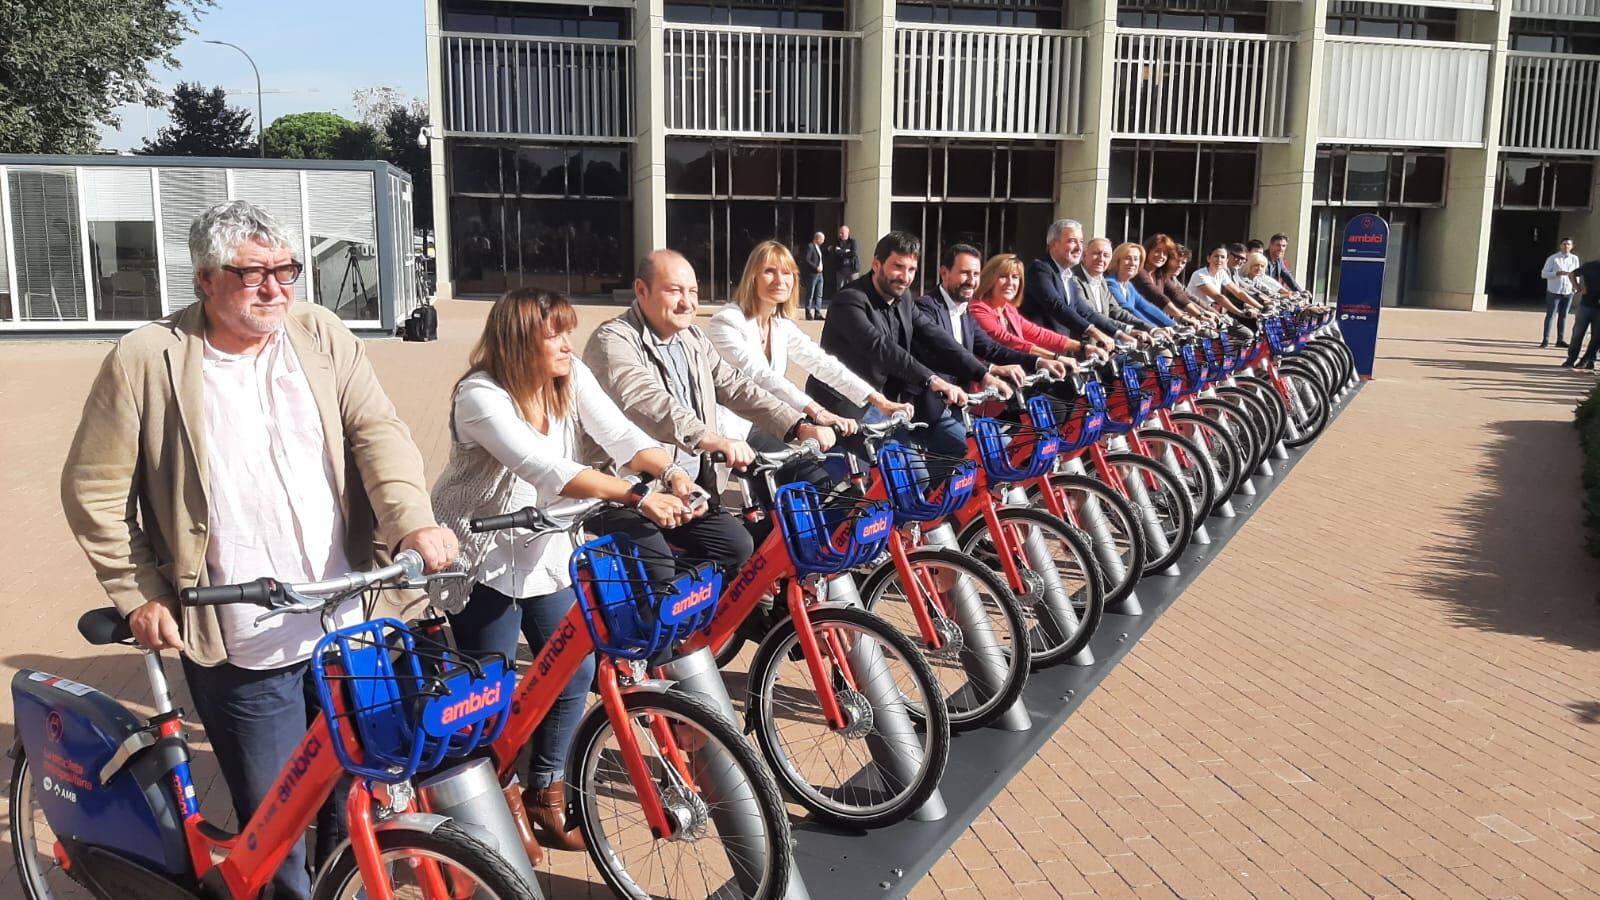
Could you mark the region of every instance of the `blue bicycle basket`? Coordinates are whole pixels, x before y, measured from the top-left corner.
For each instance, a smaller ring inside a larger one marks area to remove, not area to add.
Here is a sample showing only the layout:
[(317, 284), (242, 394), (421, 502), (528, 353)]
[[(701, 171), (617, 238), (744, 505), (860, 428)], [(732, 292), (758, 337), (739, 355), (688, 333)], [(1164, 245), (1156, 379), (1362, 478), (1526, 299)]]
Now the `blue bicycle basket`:
[(854, 567), (874, 558), (882, 551), (892, 531), (893, 517), (891, 506), (885, 501), (825, 500), (814, 485), (803, 481), (780, 486), (774, 499), (779, 525), (796, 571), (801, 574), (830, 574)]
[(436, 768), (448, 757), (461, 757), (499, 737), (507, 721), (517, 674), (497, 659), (479, 664), (445, 646), (419, 638), (397, 619), (381, 618), (333, 631), (319, 639), (312, 656), (313, 677), (330, 725), (334, 753), (348, 772), (390, 784), (412, 778), (417, 772)]
[(1185, 389), (1183, 373), (1170, 357), (1158, 354), (1153, 360), (1156, 381), (1160, 394), (1155, 403), (1155, 408), (1163, 410), (1171, 409), (1176, 403)]
[(610, 657), (631, 660), (654, 660), (712, 622), (722, 593), (722, 577), (711, 564), (702, 565), (666, 584), (650, 583), (639, 547), (625, 537), (606, 536), (584, 543), (574, 551), (569, 564), (572, 581), (579, 589), (580, 608), (595, 647)]
[(940, 487), (927, 491), (930, 479), (921, 463), (921, 454), (913, 448), (897, 442), (889, 442), (879, 450), (878, 462), (896, 518), (920, 522), (928, 522), (943, 518), (964, 505), (971, 496), (977, 481), (977, 464), (971, 460), (960, 462)]
[[(1044, 404), (1042, 418), (1034, 403), (1045, 398), (1035, 397), (1030, 402), (1030, 414), (1036, 415), (1035, 425), (1024, 429), (1014, 427), (1009, 443), (1002, 423), (992, 418), (982, 418), (975, 420), (973, 427), (979, 450), (980, 459), (990, 483), (1014, 483), (1043, 475), (1052, 469), (1060, 453), (1061, 441), (1056, 433), (1054, 413)], [(1024, 442), (1017, 450), (1026, 449), (1032, 451), (1019, 463), (1013, 462), (1013, 443)], [(1047, 422), (1048, 427), (1036, 423)]]

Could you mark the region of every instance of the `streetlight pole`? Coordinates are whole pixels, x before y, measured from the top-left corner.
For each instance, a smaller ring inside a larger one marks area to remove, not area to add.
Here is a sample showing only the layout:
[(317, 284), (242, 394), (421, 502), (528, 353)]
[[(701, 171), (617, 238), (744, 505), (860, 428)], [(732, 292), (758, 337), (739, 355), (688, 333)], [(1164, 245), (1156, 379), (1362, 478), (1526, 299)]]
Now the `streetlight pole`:
[(218, 40), (205, 40), (204, 43), (228, 46), (234, 48), (244, 55), (254, 71), (257, 88), (258, 110), (257, 119), (258, 141), (258, 156), (264, 159), (264, 124), (262, 110), (262, 91), (259, 70), (248, 52), (236, 44)]

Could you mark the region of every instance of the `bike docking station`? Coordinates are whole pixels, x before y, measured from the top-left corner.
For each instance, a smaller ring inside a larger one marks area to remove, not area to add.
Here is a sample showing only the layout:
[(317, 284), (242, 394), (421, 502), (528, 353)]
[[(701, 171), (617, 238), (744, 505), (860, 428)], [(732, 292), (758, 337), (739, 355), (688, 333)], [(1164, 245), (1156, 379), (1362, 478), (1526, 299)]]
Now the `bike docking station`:
[[(1315, 443), (1292, 453), (1280, 443), (1269, 455), (1278, 463), (1253, 473), (1222, 511), (1208, 519), (1209, 543), (1191, 543), (1180, 575), (1141, 579), (1137, 593), (1108, 608), (1087, 649), (1063, 664), (1033, 671), (1017, 704), (994, 725), (953, 735), (946, 775), (928, 805), (939, 802), (941, 815), (931, 816), (927, 807), (905, 821), (876, 830), (842, 830), (801, 819), (794, 822), (796, 886), (805, 885), (789, 897), (904, 898), (1006, 786), (1025, 767), (1150, 628), (1242, 528)], [(1334, 399), (1330, 419), (1342, 413), (1361, 387), (1358, 382)], [(847, 600), (854, 584), (841, 577), (846, 586), (830, 591), (830, 599)], [(938, 536), (935, 528), (926, 535), (931, 543), (953, 542), (953, 535)], [(1095, 529), (1095, 517), (1090, 515), (1086, 524)], [(1062, 466), (1068, 472), (1076, 459)], [(965, 633), (971, 622), (961, 623)]]

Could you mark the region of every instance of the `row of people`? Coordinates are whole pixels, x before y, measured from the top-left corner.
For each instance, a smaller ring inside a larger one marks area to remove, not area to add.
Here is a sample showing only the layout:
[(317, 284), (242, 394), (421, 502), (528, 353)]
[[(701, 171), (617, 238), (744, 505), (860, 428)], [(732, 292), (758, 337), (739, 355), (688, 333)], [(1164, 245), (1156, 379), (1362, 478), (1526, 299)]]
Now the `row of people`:
[[(808, 438), (829, 449), (862, 421), (907, 412), (930, 426), (916, 438), (936, 455), (965, 456), (965, 425), (948, 411), (974, 387), (1007, 392), (1033, 367), (1064, 373), (1073, 355), (1106, 351), (1176, 323), (1249, 318), (1256, 301), (1212, 270), (1213, 292), (1192, 293), (1176, 282), (1177, 248), (1164, 236), (1115, 248), (1066, 219), (1050, 226), (1048, 257), (1026, 265), (1010, 254), (984, 262), (977, 248), (956, 246), (942, 259), (934, 292), (912, 297), (922, 248), (916, 237), (894, 231), (877, 243), (867, 272), (839, 291), (817, 344), (795, 325), (800, 270), (788, 250), (772, 241), (753, 252), (732, 304), (698, 328), (698, 278), (686, 258), (668, 249), (650, 253), (637, 268), (632, 307), (595, 330), (578, 354), (575, 310), (558, 294), (524, 288), (497, 300), (449, 403), (450, 458), (430, 495), (416, 447), (373, 372), (362, 345), (329, 310), (295, 302), (296, 243), (265, 210), (237, 200), (202, 213), (188, 235), (199, 303), (127, 335), (112, 349), (94, 382), (61, 479), (66, 518), (106, 591), (146, 647), (181, 650), (187, 679), (242, 822), (255, 812), (313, 712), (308, 662), (320, 625), (294, 616), (259, 625), (242, 610), (177, 607), (179, 588), (271, 577), (301, 582), (363, 567), (385, 553), (415, 548), (432, 572), (457, 563), (471, 584), (455, 596), (435, 594), (463, 651), (515, 654), (519, 635), (541, 646), (575, 601), (566, 567), (572, 540), (559, 533), (531, 541), (502, 533), (461, 539), (469, 517), (593, 498), (616, 503), (594, 529), (629, 536), (657, 560), (653, 574), (670, 575), (673, 559), (710, 560), (731, 573), (753, 553), (754, 541), (739, 521), (719, 508), (728, 475), (711, 455), (742, 468), (761, 450)], [(558, 848), (581, 849), (582, 833), (566, 826), (561, 778), (589, 679), (580, 672), (535, 735), (527, 803), (541, 839)], [(278, 897), (304, 897), (309, 888), (305, 854), (297, 850), (277, 875)], [(337, 844), (342, 819), (332, 807), (319, 819), (318, 854)], [(809, 373), (803, 389), (784, 377), (792, 364)]]

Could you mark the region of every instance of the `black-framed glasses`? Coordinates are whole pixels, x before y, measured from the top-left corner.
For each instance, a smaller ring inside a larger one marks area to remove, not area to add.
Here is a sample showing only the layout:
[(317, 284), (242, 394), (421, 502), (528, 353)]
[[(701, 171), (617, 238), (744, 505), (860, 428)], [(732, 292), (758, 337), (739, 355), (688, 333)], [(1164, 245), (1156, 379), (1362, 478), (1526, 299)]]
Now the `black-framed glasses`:
[(274, 267), (263, 267), (259, 266), (243, 267), (224, 265), (219, 267), (238, 276), (245, 287), (256, 287), (263, 284), (269, 272), (280, 285), (289, 285), (297, 281), (304, 268), (303, 263), (292, 262)]
[(1245, 261), (1245, 257), (1237, 255), (1230, 255), (1230, 261), (1234, 263), (1241, 263)]

